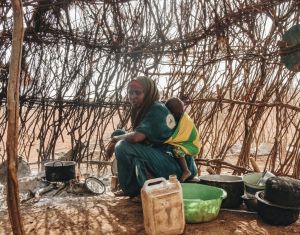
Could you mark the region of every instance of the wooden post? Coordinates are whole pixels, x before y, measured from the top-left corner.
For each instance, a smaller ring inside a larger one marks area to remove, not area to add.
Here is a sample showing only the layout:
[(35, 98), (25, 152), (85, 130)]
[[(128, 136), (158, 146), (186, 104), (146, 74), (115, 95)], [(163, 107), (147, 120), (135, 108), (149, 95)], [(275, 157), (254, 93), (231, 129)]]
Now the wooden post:
[(18, 142), (19, 120), (19, 81), (21, 66), (21, 62), (23, 38), (24, 34), (22, 0), (12, 0), (13, 16), (13, 24), (12, 47), (9, 71), (9, 76), (7, 94), (7, 113), (8, 117), (7, 140), (6, 146), (8, 167), (7, 176), (7, 201), (9, 216), (12, 227), (13, 234), (24, 235), (24, 230), (20, 213), (19, 195), (17, 175), (17, 167), (18, 161), (17, 157), (18, 151)]

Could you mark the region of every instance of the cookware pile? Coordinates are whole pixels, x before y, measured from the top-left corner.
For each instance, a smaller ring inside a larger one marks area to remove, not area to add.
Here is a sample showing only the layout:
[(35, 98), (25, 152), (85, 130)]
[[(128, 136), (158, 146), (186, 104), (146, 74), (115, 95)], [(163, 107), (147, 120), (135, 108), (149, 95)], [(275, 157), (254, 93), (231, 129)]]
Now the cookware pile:
[(288, 177), (269, 177), (266, 182), (264, 191), (260, 191), (255, 194), (258, 204), (258, 213), (265, 222), (269, 224), (276, 225), (288, 225), (293, 223), (298, 220), (299, 215), (300, 203), (300, 180), (293, 179)]
[[(76, 169), (75, 171), (76, 162), (74, 161), (53, 161), (44, 164), (45, 168), (45, 177), (46, 181), (51, 182), (64, 182), (65, 184), (66, 185), (72, 183), (76, 183)], [(86, 189), (90, 192), (96, 194), (103, 194), (105, 191), (105, 185), (99, 178), (95, 177), (87, 177), (84, 184), (85, 188)]]

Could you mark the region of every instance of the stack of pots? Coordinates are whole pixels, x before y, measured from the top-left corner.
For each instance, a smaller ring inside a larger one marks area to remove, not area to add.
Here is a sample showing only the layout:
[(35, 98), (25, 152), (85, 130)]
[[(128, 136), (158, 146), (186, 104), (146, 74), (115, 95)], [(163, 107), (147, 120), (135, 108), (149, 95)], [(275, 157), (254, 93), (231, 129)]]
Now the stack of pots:
[(298, 220), (299, 215), (300, 203), (300, 180), (293, 179), (288, 177), (270, 177), (266, 182), (264, 191), (260, 191), (255, 194), (258, 204), (258, 214), (260, 215), (264, 222), (274, 225), (288, 225), (293, 223)]
[(257, 201), (255, 195), (258, 191), (261, 191), (265, 189), (265, 183), (268, 178), (275, 176), (271, 172), (265, 171), (267, 172), (254, 172), (246, 174), (243, 177), (244, 184), (245, 188), (245, 192), (243, 196), (242, 197), (249, 211), (257, 211)]

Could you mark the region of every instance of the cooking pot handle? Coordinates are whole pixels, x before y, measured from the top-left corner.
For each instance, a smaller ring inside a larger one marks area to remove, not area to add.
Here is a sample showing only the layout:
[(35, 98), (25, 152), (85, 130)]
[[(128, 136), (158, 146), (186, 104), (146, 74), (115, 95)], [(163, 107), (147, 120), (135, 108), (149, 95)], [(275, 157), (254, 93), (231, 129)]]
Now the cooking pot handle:
[(63, 165), (62, 161), (54, 161), (52, 167), (54, 167), (56, 163), (60, 163), (62, 167)]
[(222, 193), (221, 198), (223, 199), (227, 198), (227, 192), (223, 189), (222, 188)]

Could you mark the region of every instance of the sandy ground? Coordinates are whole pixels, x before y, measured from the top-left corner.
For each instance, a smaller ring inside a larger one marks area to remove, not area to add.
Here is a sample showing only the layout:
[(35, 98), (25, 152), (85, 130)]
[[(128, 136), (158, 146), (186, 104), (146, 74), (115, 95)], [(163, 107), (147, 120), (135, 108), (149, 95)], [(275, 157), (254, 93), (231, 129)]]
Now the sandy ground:
[[(98, 196), (54, 197), (42, 198), (37, 202), (30, 201), (21, 204), (21, 210), (23, 222), (26, 234), (35, 235), (46, 234), (48, 235), (55, 234), (145, 234), (142, 206), (140, 201), (130, 199), (127, 197), (118, 198), (114, 197), (112, 193), (108, 191), (107, 193)], [(264, 223), (259, 216), (255, 213), (231, 211), (221, 210), (218, 216), (215, 220), (209, 222), (196, 224), (187, 224), (185, 230), (184, 234), (209, 234), (216, 235), (249, 234), (253, 235), (260, 234), (280, 235), (289, 234), (300, 234), (300, 219), (295, 223), (289, 226), (272, 226)], [(7, 211), (0, 211), (0, 235), (12, 234), (11, 227)], [(262, 169), (265, 157), (257, 158), (257, 162)], [(221, 174), (231, 174), (226, 170)]]
[[(136, 201), (126, 197), (120, 198), (116, 198), (109, 193), (104, 195), (96, 196), (72, 198), (56, 198), (52, 200), (42, 200), (35, 204), (28, 204), (22, 205), (22, 216), (26, 234), (117, 234), (145, 234), (143, 223), (143, 213), (140, 201)], [(284, 227), (271, 226), (264, 223), (257, 214), (226, 211), (220, 211), (217, 219), (209, 222), (198, 224), (187, 224), (184, 234), (214, 234), (218, 235), (241, 234), (268, 234), (272, 235), (295, 234), (300, 234), (300, 219), (292, 225)], [(0, 234), (12, 234), (8, 217), (7, 212), (0, 212)]]

